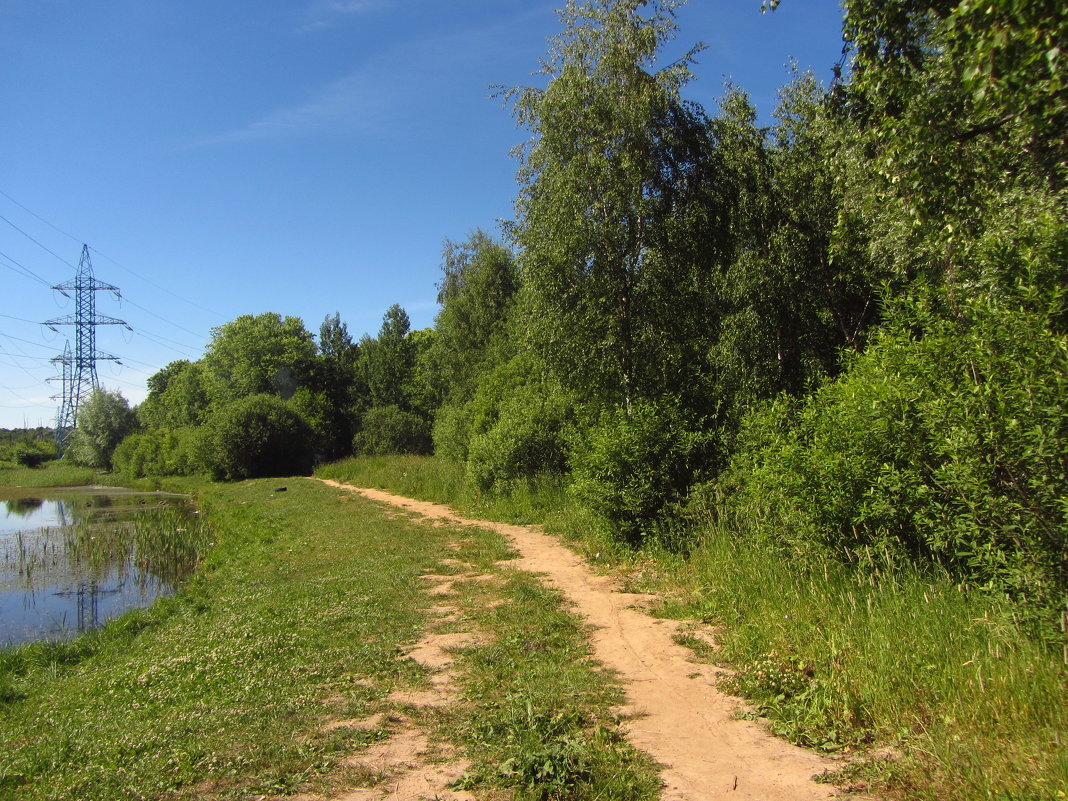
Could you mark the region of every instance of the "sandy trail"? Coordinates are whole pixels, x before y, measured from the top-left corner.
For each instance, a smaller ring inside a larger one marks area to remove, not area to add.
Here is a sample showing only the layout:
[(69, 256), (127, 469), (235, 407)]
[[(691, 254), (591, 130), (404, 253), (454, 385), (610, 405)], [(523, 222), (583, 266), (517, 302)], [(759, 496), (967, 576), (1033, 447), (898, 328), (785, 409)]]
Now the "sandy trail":
[(465, 519), (448, 507), (326, 480), (328, 485), (362, 494), (367, 498), (450, 523), (491, 528), (506, 537), (522, 557), (512, 563), (516, 568), (543, 575), (545, 581), (563, 594), (592, 628), (591, 638), (596, 659), (618, 673), (633, 717), (624, 724), (630, 742), (663, 765), (664, 801), (713, 801), (720, 799), (763, 801), (803, 801), (834, 798), (832, 787), (814, 782), (812, 776), (841, 765), (775, 738), (758, 723), (734, 718), (739, 701), (715, 689), (716, 668), (691, 661), (692, 653), (672, 640), (679, 624), (651, 617), (634, 607), (648, 597), (616, 591), (613, 579), (596, 575), (577, 554), (537, 528)]

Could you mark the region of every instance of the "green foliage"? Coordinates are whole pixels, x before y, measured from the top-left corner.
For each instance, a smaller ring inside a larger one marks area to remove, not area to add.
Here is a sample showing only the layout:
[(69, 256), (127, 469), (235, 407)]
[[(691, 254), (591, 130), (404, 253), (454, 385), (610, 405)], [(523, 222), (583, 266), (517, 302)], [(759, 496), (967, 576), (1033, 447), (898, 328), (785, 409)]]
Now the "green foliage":
[(578, 398), (627, 405), (633, 398), (655, 396), (673, 388), (664, 386), (665, 373), (676, 383), (687, 367), (686, 349), (702, 341), (700, 302), (709, 271), (694, 255), (694, 242), (704, 245), (709, 209), (700, 202), (706, 177), (714, 181), (714, 171), (702, 172), (708, 140), (702, 114), (681, 102), (679, 91), (688, 80), (696, 48), (663, 69), (654, 69), (659, 49), (674, 37), (677, 0), (571, 2), (560, 13), (565, 30), (553, 39), (541, 72), (550, 79), (546, 89), (523, 88), (507, 92), (519, 123), (534, 133), (520, 166), (516, 222), (512, 232), (521, 250), (526, 335), (563, 385)]
[(442, 266), (443, 277), (439, 287), (438, 299), (441, 309), (435, 320), (435, 337), (429, 356), (437, 372), (439, 400), (465, 401), (473, 394), (477, 380), (485, 370), (505, 332), (518, 286), (518, 275), (512, 253), (480, 230), (475, 232), (463, 243), (445, 241)]
[(433, 454), (445, 459), (462, 462), (467, 460), (470, 437), (470, 417), (468, 404), (451, 404), (447, 403), (437, 408), (432, 425)]
[(695, 429), (675, 400), (667, 398), (658, 402), (642, 401), (635, 404), (629, 416), (619, 410), (604, 411), (597, 422), (585, 431), (572, 457), (574, 493), (610, 524), (612, 530), (630, 542), (637, 543), (656, 532), (659, 518), (670, 506), (681, 502), (701, 467), (711, 462), (714, 438)]
[(147, 380), (148, 396), (137, 408), (138, 417), (142, 424), (151, 428), (176, 428), (201, 424), (207, 415), (209, 399), (204, 368), (201, 362), (192, 363), (182, 360), (170, 363)]
[(313, 435), (308, 423), (282, 400), (274, 395), (260, 394), (243, 398), (215, 411), (208, 423), (205, 436), (206, 460), (213, 477), (218, 480), (234, 480), (256, 477), (302, 475), (311, 472)]
[(33, 468), (37, 468), (50, 458), (49, 454), (39, 449), (24, 445), (20, 445), (15, 447), (13, 455), (16, 464), (22, 467)]
[(1068, 91), (1063, 78), (1063, 49), (1068, 26), (1068, 13), (1060, 3), (1008, 0), (957, 3), (946, 0), (851, 0), (845, 4), (844, 32), (852, 57), (850, 80), (839, 87), (839, 100), (862, 147), (855, 154), (864, 168), (851, 178), (875, 247), (892, 258), (904, 277), (919, 274), (957, 290), (971, 281), (972, 247), (983, 235), (986, 223), (1015, 193), (1063, 192), (1068, 174)]
[(797, 396), (837, 370), (841, 349), (860, 349), (865, 331), (876, 319), (874, 300), (877, 284), (863, 260), (843, 245), (834, 259), (829, 250), (830, 236), (842, 207), (841, 191), (833, 174), (842, 136), (829, 117), (824, 92), (811, 75), (797, 75), (781, 92), (775, 128), (758, 128), (756, 111), (743, 93), (732, 88), (721, 103), (721, 112), (712, 122), (724, 191), (731, 198), (723, 232), (730, 253), (712, 293), (714, 332), (708, 355), (708, 373), (716, 377), (705, 390), (719, 400), (722, 425), (733, 426), (745, 407), (783, 391)]
[(1042, 605), (1061, 606), (1068, 583), (1064, 557), (1068, 488), (1068, 359), (1063, 334), (1050, 324), (1062, 315), (1062, 297), (1042, 297), (1023, 284), (1017, 298), (980, 297), (958, 306), (958, 316), (949, 319), (931, 310), (930, 301), (920, 298), (894, 303), (890, 324), (839, 380), (829, 384), (800, 405), (780, 401), (750, 418), (734, 468), (742, 507), (766, 509), (748, 525), (791, 543), (801, 553), (814, 544), (865, 559), (885, 550), (940, 562), (962, 578)]
[(10, 461), (22, 467), (33, 468), (41, 465), (45, 461), (55, 458), (55, 444), (53, 429), (40, 427), (33, 429), (0, 429), (0, 461)]
[(66, 455), (74, 463), (83, 466), (110, 470), (113, 451), (118, 445), (136, 426), (136, 417), (119, 391), (112, 392), (97, 388), (79, 408), (77, 427), (71, 436)]
[(559, 473), (565, 471), (567, 459), (567, 440), (572, 414), (572, 404), (559, 387), (523, 383), (500, 399), (495, 421), (490, 425), (483, 424), (470, 440), (467, 457), (467, 473), (474, 487), (481, 491), (497, 489), (516, 479), (529, 479), (541, 473)]
[(313, 338), (299, 318), (271, 313), (258, 315), (242, 315), (232, 321), (212, 330), (212, 338), (201, 361), (205, 374), (210, 397), (214, 403), (221, 404), (256, 394), (271, 393), (287, 400), (300, 387), (312, 383), (316, 352)]
[(310, 422), (318, 437), (317, 452), (325, 458), (332, 459), (348, 454), (364, 394), (358, 379), (357, 367), (359, 356), (359, 347), (352, 339), (345, 324), (341, 321), (339, 313), (326, 317), (320, 328), (316, 389), (299, 388), (292, 400), (298, 404), (298, 411)]
[(466, 462), (467, 475), (473, 489), (479, 492), (502, 489), (508, 482), (532, 477), (541, 473), (559, 473), (566, 469), (568, 437), (574, 414), (574, 402), (557, 382), (550, 378), (539, 376), (534, 359), (528, 354), (522, 354), (498, 365), (483, 375), (472, 398), (464, 403), (447, 404), (438, 410), (433, 429), (435, 453), (445, 458)]
[(362, 417), (360, 431), (354, 436), (353, 451), (357, 455), (422, 454), (429, 453), (431, 448), (430, 425), (424, 418), (417, 414), (406, 411), (395, 405), (371, 407)]
[(327, 392), (313, 390), (307, 387), (300, 387), (286, 402), (309, 426), (313, 435), (311, 446), (317, 462), (335, 454), (346, 449), (340, 447), (340, 441), (346, 430), (344, 416), (338, 413), (337, 407), (332, 404)]
[(157, 429), (128, 435), (115, 449), (112, 460), (115, 471), (134, 478), (152, 476), (193, 475), (207, 470), (205, 463), (206, 458), (203, 428), (188, 427), (175, 429)]
[(414, 365), (415, 352), (409, 336), (410, 322), (407, 313), (398, 304), (393, 304), (384, 314), (381, 328), (376, 339), (365, 336), (360, 343), (357, 369), (361, 380), (367, 389), (368, 401), (371, 406), (397, 406), (403, 408), (409, 408), (406, 390)]

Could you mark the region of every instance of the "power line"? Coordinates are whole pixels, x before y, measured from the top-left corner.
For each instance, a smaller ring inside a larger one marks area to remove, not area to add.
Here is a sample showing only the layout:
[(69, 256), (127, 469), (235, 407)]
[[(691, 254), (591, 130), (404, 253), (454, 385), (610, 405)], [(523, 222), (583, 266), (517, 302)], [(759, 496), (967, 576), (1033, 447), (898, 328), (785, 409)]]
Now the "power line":
[(1, 317), (18, 321), (23, 322), (31, 323), (35, 325), (39, 324), (39, 321), (35, 320), (31, 320), (27, 319), (4, 314), (0, 314), (0, 318)]
[(11, 335), (0, 331), (0, 335), (8, 339), (26, 343), (38, 347), (48, 350), (52, 350), (51, 346)]
[(7, 223), (24, 236), (50, 254), (68, 266), (75, 267), (39, 241), (2, 215), (0, 215), (0, 219)]
[(194, 307), (213, 315), (218, 318), (222, 319), (224, 317), (221, 313), (190, 300), (151, 280), (131, 269), (123, 265), (107, 255), (100, 252), (97, 248), (91, 247), (91, 251), (101, 256), (112, 263), (160, 290)]
[(184, 351), (194, 354), (203, 349), (174, 340), (154, 332), (151, 332), (145, 329), (134, 327), (134, 332), (146, 337), (160, 345), (179, 352)]
[(40, 360), (44, 357), (35, 356), (27, 354), (15, 353), (0, 348), (0, 355), (2, 355), (14, 358), (20, 358), (38, 360)]
[(19, 274), (37, 281), (50, 288), (53, 284), (48, 281), (6, 254), (0, 252), (0, 256), (14, 264), (15, 267), (0, 262), (4, 266)]
[(198, 338), (203, 336), (202, 334), (191, 330), (181, 325), (166, 319), (143, 306), (127, 298), (123, 298), (125, 302), (138, 308), (159, 320), (172, 326), (188, 333)]
[[(182, 296), (175, 292), (157, 283), (126, 266), (94, 247), (89, 247), (90, 251), (100, 256), (133, 275), (160, 290), (192, 306), (222, 319), (225, 315)], [(24, 205), (1, 189), (0, 194), (15, 205), (52, 229), (76, 242), (82, 242), (83, 240), (62, 229)], [(48, 252), (60, 259), (69, 266), (74, 266), (50, 250)], [(14, 225), (4, 218), (9, 224)], [(28, 237), (29, 235), (21, 232)]]
[(2, 190), (0, 190), (0, 195), (2, 195), (24, 211), (55, 230), (59, 233), (71, 239), (76, 242), (79, 242), (79, 239), (59, 228), (50, 222), (22, 204), (14, 198)]

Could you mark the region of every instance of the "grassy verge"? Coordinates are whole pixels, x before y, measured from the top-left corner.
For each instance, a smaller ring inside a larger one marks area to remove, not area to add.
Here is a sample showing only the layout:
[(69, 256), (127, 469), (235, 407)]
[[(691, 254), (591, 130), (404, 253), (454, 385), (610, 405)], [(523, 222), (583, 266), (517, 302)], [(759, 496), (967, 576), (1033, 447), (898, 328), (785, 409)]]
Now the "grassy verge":
[(701, 618), (722, 624), (719, 659), (739, 669), (729, 688), (754, 700), (775, 731), (796, 742), (825, 750), (854, 750), (872, 746), (891, 747), (894, 759), (872, 758), (848, 771), (854, 780), (912, 799), (1054, 799), (1068, 790), (1068, 676), (1062, 653), (1029, 637), (1015, 621), (1012, 606), (986, 595), (961, 588), (946, 577), (900, 568), (861, 580), (837, 563), (802, 570), (779, 556), (710, 529), (688, 563), (673, 573), (672, 581), (686, 586), (685, 601), (665, 611), (673, 615)]
[(314, 475), (366, 487), (386, 490), (409, 497), (445, 504), (479, 519), (518, 524), (541, 524), (554, 533), (566, 538), (592, 562), (604, 566), (635, 562), (634, 552), (612, 539), (590, 513), (574, 501), (568, 493), (566, 481), (557, 476), (548, 476), (532, 481), (514, 481), (506, 492), (482, 493), (471, 490), (466, 481), (464, 466), (456, 462), (432, 457), (406, 455), (349, 458), (317, 468)]
[(659, 796), (658, 766), (626, 742), (611, 707), (623, 702), (621, 691), (593, 659), (580, 619), (562, 608), (561, 597), (530, 575), (509, 569), (506, 561), (513, 555), (498, 535), (486, 529), (454, 528), (455, 561), (443, 569), (456, 575), (448, 595), (435, 597), (457, 611), (446, 623), (437, 625), (436, 631), (476, 632), (476, 641), (455, 653), (460, 700), (443, 710), (415, 710), (425, 727), (459, 746), (473, 764), (457, 785), (481, 797), (579, 801), (652, 801)]
[(285, 494), (272, 492), (278, 481), (202, 487), (202, 504), (218, 540), (204, 570), (184, 594), (109, 624), (98, 634), (60, 645), (36, 645), (5, 652), (0, 671), (7, 689), (0, 724), (0, 798), (39, 799), (214, 798), (283, 793), (327, 777), (340, 757), (360, 745), (351, 729), (323, 733), (321, 723), (331, 714), (355, 717), (413, 672), (411, 663), (399, 657), (399, 649), (419, 632), (425, 600), (416, 577), (440, 556), (423, 527), (385, 519), (366, 503), (344, 503), (310, 482), (293, 481)]
[(915, 799), (967, 798), (1012, 801), (1065, 798), (1068, 793), (1068, 657), (1060, 648), (1037, 642), (1016, 620), (1011, 605), (983, 593), (964, 590), (942, 574), (925, 575), (908, 568), (889, 569), (862, 580), (835, 562), (808, 568), (708, 524), (695, 534), (699, 542), (686, 559), (667, 553), (628, 555), (607, 541), (596, 525), (569, 501), (560, 485), (525, 488), (513, 497), (479, 498), (466, 493), (461, 469), (439, 459), (346, 460), (326, 468), (335, 478), (456, 505), (466, 511), (506, 520), (533, 519), (555, 532), (578, 538), (588, 556), (627, 564), (635, 588), (656, 592), (667, 600), (660, 612), (666, 616), (699, 619), (722, 625), (718, 652), (707, 656), (738, 671), (728, 689), (750, 698), (775, 731), (797, 743), (824, 750), (879, 754), (857, 762), (845, 778), (893, 796)]
[[(450, 532), (389, 514), (363, 499), (300, 478), (221, 485), (185, 480), (180, 488), (197, 492), (216, 543), (200, 573), (181, 594), (111, 622), (99, 632), (62, 644), (38, 644), (0, 651), (0, 799), (210, 799), (272, 797), (372, 784), (382, 777), (343, 764), (343, 758), (389, 735), (396, 720), (387, 713), (374, 728), (327, 727), (330, 720), (363, 718), (391, 710), (390, 692), (426, 683), (425, 670), (403, 654), (425, 628), (431, 599), (420, 575), (442, 571)], [(587, 658), (578, 622), (559, 610), (559, 600), (518, 576), (504, 585), (472, 581), (466, 608), (486, 631), (488, 644), (465, 654), (463, 671), (468, 701), (431, 717), (436, 734), (470, 748), (475, 767), (466, 781), (487, 788), (512, 787), (521, 798), (548, 798), (539, 777), (545, 765), (568, 798), (654, 798), (655, 772), (621, 742), (607, 709), (614, 697), (612, 687)], [(489, 571), (506, 553), (500, 538), (487, 531), (468, 535), (463, 557)], [(537, 726), (537, 742), (524, 734), (527, 711)], [(489, 604), (482, 592), (491, 592), (500, 605)]]
[(0, 468), (0, 485), (15, 487), (85, 486), (95, 484), (102, 484), (113, 480), (109, 474), (97, 472), (90, 468), (84, 468), (57, 461), (51, 461), (38, 468), (29, 468), (12, 465)]

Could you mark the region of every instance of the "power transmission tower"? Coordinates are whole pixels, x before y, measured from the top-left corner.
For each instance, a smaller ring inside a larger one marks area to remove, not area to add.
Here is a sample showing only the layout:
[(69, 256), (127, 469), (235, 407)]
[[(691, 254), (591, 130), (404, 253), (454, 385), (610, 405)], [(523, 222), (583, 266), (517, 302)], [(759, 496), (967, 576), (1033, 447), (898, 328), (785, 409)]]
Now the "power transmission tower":
[[(71, 416), (72, 411), (65, 402), (69, 389), (71, 377), (71, 368), (73, 364), (73, 357), (70, 347), (70, 343), (68, 339), (64, 344), (64, 349), (62, 354), (49, 360), (55, 365), (61, 365), (61, 376), (57, 379), (61, 381), (60, 394), (51, 396), (52, 400), (60, 401), (60, 407), (57, 413), (55, 436), (58, 451), (57, 456), (62, 454), (61, 446), (66, 442), (67, 435), (74, 426), (74, 422)], [(55, 378), (49, 378), (48, 381), (58, 380)], [(61, 437), (61, 432), (65, 432)]]
[(44, 322), (54, 331), (58, 325), (73, 325), (75, 329), (75, 350), (72, 358), (68, 343), (62, 355), (51, 360), (63, 364), (63, 386), (61, 406), (58, 413), (55, 434), (58, 454), (62, 454), (71, 433), (76, 426), (79, 407), (98, 385), (96, 366), (98, 360), (118, 361), (117, 357), (97, 351), (95, 343), (95, 328), (99, 325), (121, 325), (132, 331), (128, 324), (116, 318), (95, 314), (95, 292), (104, 290), (113, 292), (118, 299), (121, 295), (118, 288), (95, 279), (87, 245), (83, 245), (81, 256), (74, 281), (51, 287), (61, 292), (74, 291), (76, 313)]

